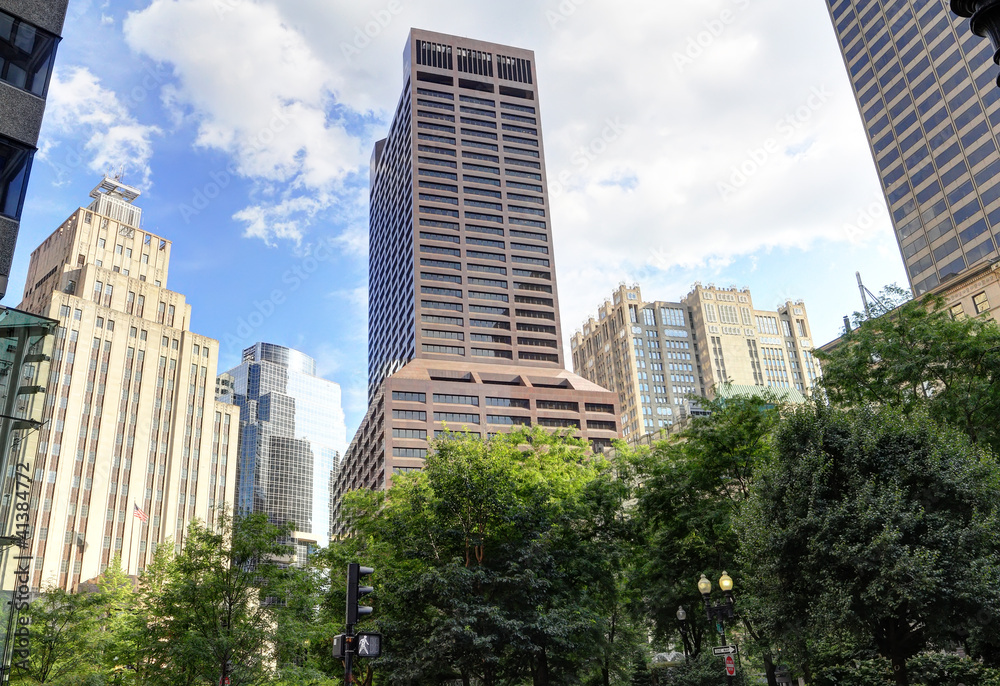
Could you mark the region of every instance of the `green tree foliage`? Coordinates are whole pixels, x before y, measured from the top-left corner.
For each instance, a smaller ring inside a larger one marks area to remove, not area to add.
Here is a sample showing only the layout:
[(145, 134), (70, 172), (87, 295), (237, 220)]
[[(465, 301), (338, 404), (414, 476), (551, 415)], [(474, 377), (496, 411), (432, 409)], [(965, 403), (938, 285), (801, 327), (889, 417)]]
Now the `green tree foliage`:
[(861, 321), (858, 328), (844, 336), (836, 349), (828, 353), (816, 352), (823, 364), (823, 386), (832, 403), (856, 407), (871, 402), (897, 408), (908, 413), (924, 406), (933, 418), (958, 427), (974, 441), (990, 445), (995, 452), (1000, 452), (1000, 344), (1000, 329), (994, 321), (986, 318), (953, 318), (939, 298), (907, 302), (890, 313)]
[(975, 626), (994, 622), (1000, 610), (1000, 595), (994, 581), (998, 563), (997, 490), (1000, 486), (1000, 472), (994, 459), (956, 430), (942, 427), (921, 411), (874, 407), (840, 410), (809, 406), (788, 415), (775, 434), (775, 451), (756, 479), (741, 525), (743, 571), (760, 599), (767, 630), (810, 659), (802, 636), (849, 636), (860, 645), (871, 643), (892, 663), (897, 684), (907, 684), (906, 661), (929, 646), (949, 647), (967, 639)]
[[(769, 452), (771, 433), (779, 417), (779, 402), (770, 395), (758, 397), (740, 396), (705, 403), (712, 415), (696, 419), (676, 440), (656, 444), (647, 459), (637, 458), (645, 473), (638, 494), (638, 512), (645, 538), (644, 561), (637, 583), (645, 592), (647, 609), (655, 623), (657, 635), (664, 639), (678, 635), (677, 607), (682, 605), (687, 611), (687, 632), (681, 636), (689, 654), (696, 658), (714, 644), (715, 627), (707, 622), (696, 584), (702, 572), (714, 581), (727, 570), (738, 583), (737, 594), (741, 599), (750, 599), (742, 585), (736, 558), (740, 543), (733, 526), (740, 509), (750, 494), (756, 466)], [(742, 609), (744, 639), (753, 642), (765, 663), (770, 682), (774, 682), (769, 645), (755, 629), (749, 607)]]
[(158, 592), (149, 594), (146, 654), (150, 668), (145, 670), (144, 683), (167, 686), (194, 684), (218, 684), (228, 663), (232, 668), (229, 674), (233, 686), (248, 686), (267, 682), (272, 676), (271, 665), (276, 661), (274, 637), (276, 625), (274, 606), (283, 600), (277, 594), (286, 571), (276, 562), (290, 558), (291, 548), (279, 541), (289, 533), (289, 527), (278, 527), (268, 523), (266, 516), (258, 514), (234, 518), (220, 512), (218, 527), (214, 530), (192, 521), (182, 552), (169, 562), (163, 578), (153, 582), (159, 586)]
[(623, 683), (632, 671), (631, 659), (643, 638), (634, 616), (625, 578), (631, 563), (629, 521), (623, 515), (623, 504), (630, 496), (628, 485), (615, 478), (613, 467), (601, 458), (587, 455), (583, 443), (537, 431), (495, 436), (485, 442), (455, 433), (438, 442), (420, 474), (396, 478), (389, 492), (357, 494), (351, 503), (356, 536), (344, 545), (376, 570), (376, 613), (379, 628), (390, 637), (378, 673), (390, 682), (434, 683), (447, 678), (491, 684), (528, 682), (536, 684)]
[(84, 594), (71, 594), (57, 588), (48, 590), (21, 612), (21, 616), (30, 618), (30, 656), (27, 660), (15, 661), (13, 671), (15, 678), (23, 683), (52, 684), (78, 683), (97, 670), (95, 651), (97, 622), (90, 598)]

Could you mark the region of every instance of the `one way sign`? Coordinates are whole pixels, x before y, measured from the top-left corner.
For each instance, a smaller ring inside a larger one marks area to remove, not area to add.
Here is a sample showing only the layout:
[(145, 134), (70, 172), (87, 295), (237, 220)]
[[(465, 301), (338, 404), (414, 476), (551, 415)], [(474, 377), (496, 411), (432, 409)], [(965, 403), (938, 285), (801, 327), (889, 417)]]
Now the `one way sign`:
[(729, 646), (713, 647), (713, 655), (718, 656), (734, 655), (738, 654), (738, 647), (735, 645), (727, 645)]

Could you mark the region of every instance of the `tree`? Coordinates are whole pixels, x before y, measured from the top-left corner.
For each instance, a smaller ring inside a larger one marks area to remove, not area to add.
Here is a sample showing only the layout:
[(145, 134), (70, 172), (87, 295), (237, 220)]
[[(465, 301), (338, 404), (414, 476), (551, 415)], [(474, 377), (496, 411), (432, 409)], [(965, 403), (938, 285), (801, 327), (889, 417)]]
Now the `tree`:
[(134, 672), (141, 648), (138, 638), (137, 625), (137, 599), (132, 579), (122, 569), (121, 558), (116, 556), (97, 582), (97, 590), (88, 597), (95, 616), (94, 648), (104, 673), (114, 675), (113, 683), (122, 683), (124, 672)]
[(623, 504), (629, 494), (614, 478), (610, 464), (601, 457), (587, 455), (585, 443), (534, 430), (494, 436), (485, 441), (454, 433), (437, 442), (421, 473), (397, 478), (389, 492), (354, 494), (348, 508), (355, 530), (355, 538), (341, 544), (376, 570), (375, 618), (384, 634), (394, 636), (379, 664), (379, 673), (389, 681), (431, 683), (452, 679), (489, 685), (530, 680), (533, 684), (620, 683), (628, 677), (641, 632), (632, 630), (624, 573), (632, 559), (625, 547)]
[(949, 647), (968, 638), (967, 628), (995, 622), (1000, 605), (995, 579), (1000, 541), (997, 496), (1000, 472), (994, 458), (955, 429), (940, 425), (919, 408), (908, 412), (884, 406), (843, 410), (807, 405), (785, 418), (776, 433), (774, 451), (756, 479), (739, 528), (743, 544), (741, 560), (748, 581), (755, 587), (766, 629), (808, 660), (809, 647), (801, 637), (846, 635), (861, 645), (873, 643), (881, 655), (891, 660), (897, 685), (907, 685), (906, 660), (929, 646)]
[[(740, 571), (736, 558), (740, 542), (733, 526), (741, 507), (751, 492), (756, 466), (770, 451), (771, 434), (780, 414), (779, 401), (772, 395), (736, 396), (704, 403), (711, 415), (696, 419), (676, 440), (657, 443), (641, 468), (646, 472), (638, 492), (638, 512), (646, 538), (644, 565), (638, 583), (646, 594), (647, 606), (660, 637), (676, 636), (678, 625), (675, 614), (679, 605), (687, 608), (687, 632), (680, 636), (690, 656), (695, 660), (709, 644), (714, 628), (705, 618), (696, 586), (700, 573), (707, 573), (714, 580), (727, 570), (739, 581)], [(744, 632), (762, 658), (769, 683), (776, 684), (769, 644), (752, 621), (752, 606), (743, 602), (751, 597), (742, 585), (739, 589), (740, 614)]]
[(281, 600), (277, 595), (278, 581), (283, 575), (283, 562), (291, 556), (291, 547), (280, 542), (290, 534), (290, 526), (281, 527), (270, 524), (264, 514), (233, 517), (220, 511), (217, 527), (211, 530), (196, 520), (190, 524), (183, 551), (169, 561), (166, 576), (159, 580), (159, 592), (147, 595), (149, 603), (146, 648), (149, 666), (145, 671), (146, 683), (167, 685), (184, 684), (218, 684), (225, 673), (234, 686), (250, 686), (264, 683), (272, 677), (275, 643), (274, 605)]
[(85, 675), (98, 671), (94, 657), (96, 620), (90, 597), (85, 594), (72, 594), (58, 588), (52, 588), (43, 593), (21, 612), (22, 616), (30, 618), (29, 632), (30, 656), (24, 660), (14, 659), (12, 667), (14, 673), (18, 678), (41, 684), (50, 684), (72, 679), (82, 679)]
[(856, 406), (873, 403), (900, 408), (907, 414), (925, 406), (931, 417), (958, 427), (974, 441), (989, 445), (996, 452), (1000, 451), (1000, 331), (995, 321), (984, 318), (953, 318), (940, 298), (926, 298), (919, 301), (910, 301), (879, 317), (859, 320), (859, 328), (845, 334), (836, 349), (827, 353), (816, 352), (823, 364), (823, 387), (833, 404)]

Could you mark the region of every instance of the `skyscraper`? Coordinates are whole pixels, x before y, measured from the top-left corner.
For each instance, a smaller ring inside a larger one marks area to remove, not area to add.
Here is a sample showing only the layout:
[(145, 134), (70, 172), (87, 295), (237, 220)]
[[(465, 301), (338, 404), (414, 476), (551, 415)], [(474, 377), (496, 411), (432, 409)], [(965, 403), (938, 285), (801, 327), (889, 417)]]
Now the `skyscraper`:
[(820, 379), (820, 365), (814, 357), (807, 312), (803, 302), (786, 302), (773, 311), (755, 309), (749, 289), (721, 288), (696, 284), (682, 302), (644, 301), (639, 286), (622, 284), (600, 308), (596, 319), (591, 317), (571, 339), (574, 372), (618, 393), (622, 414), (622, 430), (629, 440), (670, 428), (681, 417), (691, 416), (690, 395), (714, 398), (724, 392), (748, 392), (765, 388), (790, 401), (802, 401)]
[(1000, 93), (991, 74), (991, 45), (969, 32), (968, 21), (950, 13), (947, 0), (826, 0), (861, 114), (913, 291), (917, 296), (985, 261), (997, 258), (997, 235), (1000, 230), (1000, 159), (994, 127), (1000, 124)]
[(5, 295), (20, 222), (22, 208), (33, 156), (37, 145), (52, 68), (69, 0), (30, 1), (16, 0), (0, 0), (0, 298)]
[(689, 412), (688, 395), (704, 395), (703, 382), (698, 371), (698, 355), (687, 306), (682, 303), (643, 300), (640, 287), (622, 285), (598, 309), (597, 318), (590, 317), (571, 339), (573, 367), (576, 373), (618, 394), (623, 434), (629, 440), (668, 428)]
[(130, 575), (143, 569), (157, 546), (170, 539), (179, 550), (192, 517), (214, 525), (216, 508), (234, 500), (239, 415), (236, 406), (214, 402), (219, 342), (190, 331), (191, 309), (183, 295), (166, 289), (171, 242), (142, 229), (141, 209), (133, 204), (140, 192), (107, 177), (91, 192), (92, 204), (77, 209), (32, 254), (21, 308), (60, 321), (55, 333), (31, 496), (31, 587), (35, 591), (50, 583), (68, 590), (100, 574), (116, 555)]
[(316, 360), (296, 350), (267, 343), (258, 343), (243, 351), (242, 364), (220, 376), (219, 397), (240, 407), (240, 432), (236, 503), (239, 513), (263, 512), (276, 524), (293, 522), (298, 561), (304, 563), (310, 544), (327, 546), (330, 514), (329, 484), (347, 440), (339, 385), (316, 376)]
[(580, 436), (603, 445), (618, 435), (615, 395), (564, 369), (537, 84), (532, 51), (413, 29), (404, 48), (404, 86), (387, 138), (374, 145), (370, 175), (370, 261), (368, 413), (348, 451), (338, 479), (337, 494), (358, 487), (378, 488), (387, 485), (393, 472), (420, 468), (430, 439), (446, 425), (486, 435), (523, 424), (575, 429)]

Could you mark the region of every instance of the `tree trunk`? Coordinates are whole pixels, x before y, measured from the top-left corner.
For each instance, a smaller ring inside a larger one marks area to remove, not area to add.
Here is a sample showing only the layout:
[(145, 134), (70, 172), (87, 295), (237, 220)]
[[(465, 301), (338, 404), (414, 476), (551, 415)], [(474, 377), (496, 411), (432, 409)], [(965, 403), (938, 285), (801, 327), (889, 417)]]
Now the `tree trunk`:
[(544, 649), (542, 649), (537, 658), (534, 670), (533, 671), (533, 686), (548, 686), (549, 682), (549, 678), (547, 660), (547, 655)]
[(898, 655), (893, 655), (891, 659), (894, 675), (895, 684), (898, 686), (909, 686), (906, 664), (906, 657)]
[(772, 656), (769, 652), (764, 654), (763, 659), (768, 686), (777, 686), (775, 671), (775, 665), (774, 665)]

